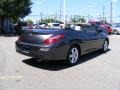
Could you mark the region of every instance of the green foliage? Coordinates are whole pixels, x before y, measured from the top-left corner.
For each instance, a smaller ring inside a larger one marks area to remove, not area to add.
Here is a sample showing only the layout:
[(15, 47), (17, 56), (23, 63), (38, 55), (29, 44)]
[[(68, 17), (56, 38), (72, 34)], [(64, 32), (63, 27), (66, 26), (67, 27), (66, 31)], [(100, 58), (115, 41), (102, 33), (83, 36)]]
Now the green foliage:
[(47, 23), (55, 22), (57, 20), (50, 18), (46, 19), (43, 19), (42, 22)]
[(25, 16), (30, 14), (31, 12), (31, 7), (32, 3), (31, 0), (0, 0), (0, 15), (4, 15), (5, 16), (13, 19), (16, 20), (16, 19), (25, 17)]
[(75, 17), (70, 19), (72, 21), (70, 22), (76, 23), (80, 23), (78, 22), (82, 23), (85, 23), (86, 21), (84, 17), (80, 17), (78, 18)]
[(33, 21), (31, 20), (27, 20), (28, 25), (29, 24), (33, 24)]

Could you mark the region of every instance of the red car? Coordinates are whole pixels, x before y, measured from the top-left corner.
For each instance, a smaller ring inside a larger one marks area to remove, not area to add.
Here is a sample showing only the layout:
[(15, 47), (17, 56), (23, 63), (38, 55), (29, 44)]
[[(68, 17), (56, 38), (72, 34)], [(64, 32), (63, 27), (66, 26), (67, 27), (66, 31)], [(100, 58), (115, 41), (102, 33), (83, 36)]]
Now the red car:
[(104, 27), (102, 28), (107, 28), (108, 33), (111, 34), (112, 33), (112, 29), (109, 25), (105, 24), (101, 24), (100, 26)]
[(101, 26), (101, 27), (106, 29), (108, 34), (110, 35), (112, 32), (112, 27), (111, 29), (110, 25), (102, 23), (103, 22), (97, 21), (89, 21), (89, 23), (96, 24), (100, 26)]

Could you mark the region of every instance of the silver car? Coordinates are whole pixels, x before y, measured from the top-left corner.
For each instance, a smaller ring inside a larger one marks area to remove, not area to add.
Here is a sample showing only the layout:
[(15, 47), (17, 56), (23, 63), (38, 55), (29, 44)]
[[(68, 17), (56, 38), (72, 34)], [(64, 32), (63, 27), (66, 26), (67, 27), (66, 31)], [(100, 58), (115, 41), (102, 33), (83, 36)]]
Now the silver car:
[(120, 34), (120, 23), (116, 23), (112, 25), (112, 30), (113, 28), (112, 33), (116, 35), (119, 34)]

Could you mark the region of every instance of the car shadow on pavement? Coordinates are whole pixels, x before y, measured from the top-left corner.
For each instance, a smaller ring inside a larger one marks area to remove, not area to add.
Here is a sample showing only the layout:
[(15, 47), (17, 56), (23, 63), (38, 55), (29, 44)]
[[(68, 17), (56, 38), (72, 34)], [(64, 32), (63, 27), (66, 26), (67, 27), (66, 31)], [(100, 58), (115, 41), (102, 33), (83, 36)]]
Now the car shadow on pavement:
[(103, 53), (98, 51), (88, 54), (81, 56), (80, 60), (79, 60), (78, 64), (74, 65), (75, 66), (70, 66), (65, 63), (65, 60), (51, 61), (39, 61), (33, 58), (23, 60), (23, 64), (24, 63), (28, 65), (32, 66), (36, 68), (47, 70), (52, 71), (57, 71), (62, 70), (76, 66), (88, 61), (89, 61), (94, 58), (95, 58), (104, 54), (107, 54), (110, 50), (111, 52), (110, 48), (106, 53)]

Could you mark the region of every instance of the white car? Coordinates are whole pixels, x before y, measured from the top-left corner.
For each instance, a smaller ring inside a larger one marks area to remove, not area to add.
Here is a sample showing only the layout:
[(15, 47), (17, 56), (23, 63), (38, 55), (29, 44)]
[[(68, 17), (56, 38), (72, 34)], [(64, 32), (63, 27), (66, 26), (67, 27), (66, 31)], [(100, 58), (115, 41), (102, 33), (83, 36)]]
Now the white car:
[(64, 24), (58, 23), (48, 23), (48, 27), (50, 28), (61, 29), (59, 28), (64, 28), (65, 27)]
[(116, 35), (119, 34), (120, 34), (120, 23), (116, 23), (112, 25), (112, 30), (113, 28), (112, 33)]
[(54, 28), (59, 29), (60, 27), (60, 23), (48, 23), (48, 27), (50, 28)]

